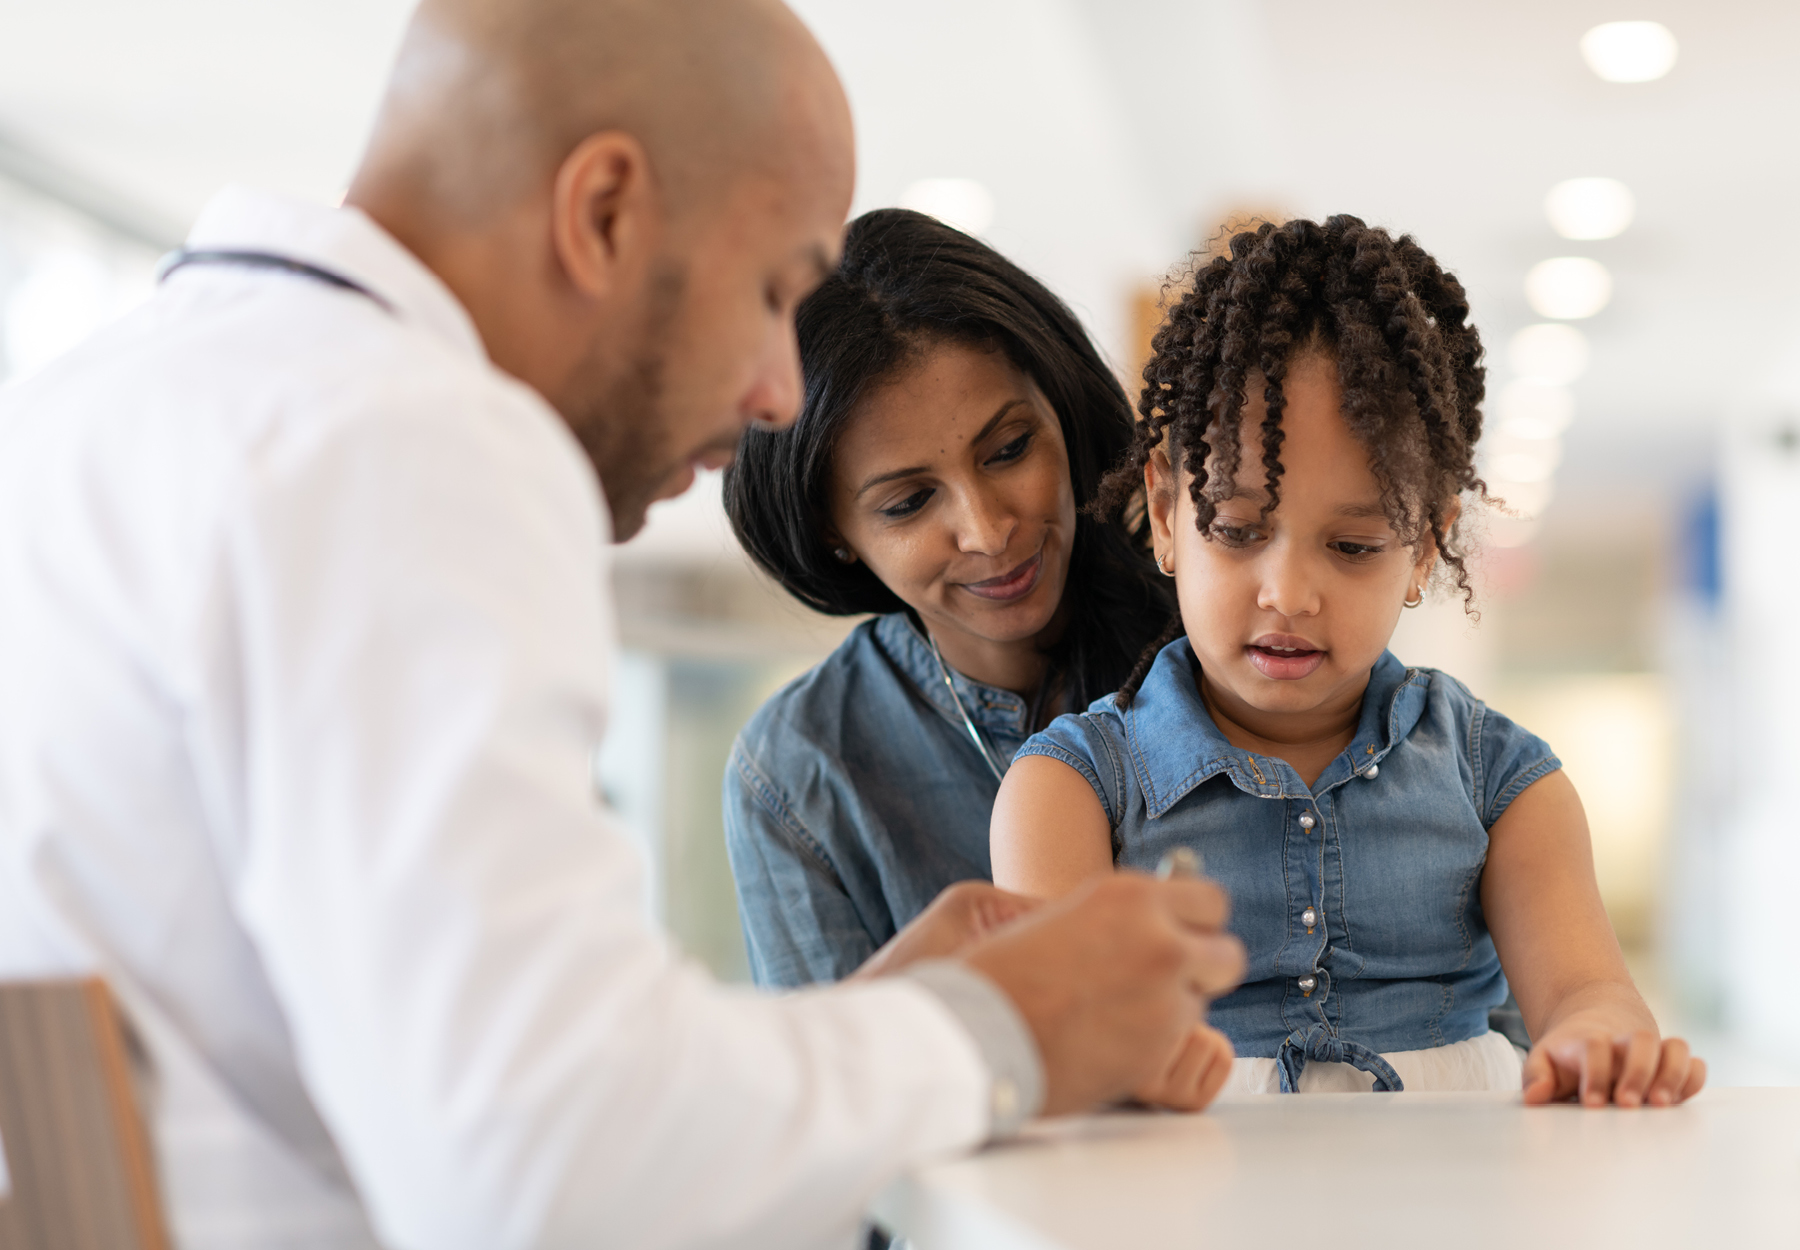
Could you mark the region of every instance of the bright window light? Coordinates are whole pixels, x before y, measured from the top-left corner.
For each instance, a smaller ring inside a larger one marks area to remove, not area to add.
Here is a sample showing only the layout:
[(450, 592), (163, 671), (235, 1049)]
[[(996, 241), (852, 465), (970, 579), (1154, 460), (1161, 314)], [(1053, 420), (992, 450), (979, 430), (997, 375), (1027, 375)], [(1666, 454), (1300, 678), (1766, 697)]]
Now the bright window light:
[[(1563, 324), (1542, 323), (1525, 327), (1514, 334), (1508, 346), (1508, 361), (1521, 380), (1546, 388), (1564, 388), (1576, 380), (1586, 371), (1589, 358), (1589, 347), (1586, 337), (1578, 328)], [(1555, 403), (1560, 401), (1539, 396), (1538, 403)], [(1572, 397), (1569, 401), (1572, 416)]]
[(1583, 177), (1563, 181), (1552, 188), (1545, 199), (1545, 211), (1553, 228), (1566, 239), (1593, 240), (1612, 238), (1623, 232), (1632, 222), (1635, 211), (1634, 197), (1626, 185), (1615, 179), (1600, 177)]
[(1606, 268), (1597, 261), (1586, 257), (1560, 257), (1539, 262), (1526, 274), (1525, 289), (1528, 301), (1535, 312), (1544, 317), (1560, 320), (1574, 320), (1590, 317), (1605, 307), (1612, 295), (1612, 280)]
[(1533, 520), (1540, 516), (1553, 498), (1553, 488), (1549, 480), (1527, 483), (1490, 479), (1488, 483), (1490, 494), (1498, 498), (1506, 513), (1511, 513), (1522, 519)]
[(1488, 528), (1488, 541), (1492, 546), (1506, 548), (1519, 547), (1528, 544), (1536, 535), (1541, 525), (1536, 518), (1517, 519), (1503, 515), (1494, 517)]
[(1549, 457), (1521, 452), (1511, 452), (1494, 458), (1491, 472), (1503, 496), (1507, 486), (1519, 484), (1534, 484), (1547, 482), (1554, 473), (1556, 467), (1555, 460)]
[(1500, 430), (1524, 438), (1553, 438), (1561, 435), (1573, 419), (1575, 408), (1573, 394), (1565, 387), (1520, 379), (1510, 383), (1500, 392), (1495, 408), (1500, 420)]
[(993, 195), (980, 182), (965, 178), (929, 178), (912, 183), (901, 196), (901, 205), (932, 216), (970, 235), (982, 235), (993, 222), (996, 208)]
[(1667, 74), (1675, 63), (1678, 53), (1678, 43), (1667, 27), (1653, 21), (1620, 21), (1594, 26), (1580, 40), (1580, 51), (1590, 68), (1604, 81), (1619, 83), (1635, 83), (1655, 80)]

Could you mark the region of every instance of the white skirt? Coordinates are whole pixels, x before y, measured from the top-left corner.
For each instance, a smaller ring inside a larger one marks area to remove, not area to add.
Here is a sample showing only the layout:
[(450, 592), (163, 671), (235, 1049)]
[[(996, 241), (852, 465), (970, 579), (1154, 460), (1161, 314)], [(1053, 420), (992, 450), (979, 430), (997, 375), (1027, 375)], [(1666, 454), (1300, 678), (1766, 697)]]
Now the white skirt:
[[(1522, 1086), (1522, 1052), (1499, 1033), (1493, 1031), (1450, 1045), (1417, 1050), (1387, 1053), (1382, 1056), (1401, 1078), (1405, 1091), (1446, 1091), (1519, 1090)], [(1374, 1076), (1346, 1063), (1310, 1061), (1301, 1073), (1299, 1093), (1368, 1092), (1374, 1084)], [(1274, 1058), (1237, 1058), (1221, 1096), (1280, 1093), (1280, 1075)]]

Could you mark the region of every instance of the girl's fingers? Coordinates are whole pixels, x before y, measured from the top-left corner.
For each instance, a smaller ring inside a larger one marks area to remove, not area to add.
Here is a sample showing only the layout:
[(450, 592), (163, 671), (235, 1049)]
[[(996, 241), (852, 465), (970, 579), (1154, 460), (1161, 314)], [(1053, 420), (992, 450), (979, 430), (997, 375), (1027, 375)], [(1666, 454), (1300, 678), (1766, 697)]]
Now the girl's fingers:
[(1681, 1038), (1671, 1038), (1664, 1041), (1661, 1048), (1661, 1057), (1655, 1079), (1649, 1088), (1646, 1097), (1652, 1106), (1668, 1106), (1679, 1100), (1680, 1094), (1686, 1083), (1691, 1065), (1689, 1048)]
[[(1635, 1108), (1643, 1103), (1647, 1090), (1659, 1071), (1659, 1055), (1666, 1060), (1668, 1056), (1655, 1032), (1638, 1029), (1617, 1046), (1619, 1063), (1612, 1098), (1620, 1107)], [(1685, 1067), (1685, 1053), (1680, 1058)]]
[(1707, 1066), (1703, 1059), (1695, 1057), (1690, 1059), (1687, 1079), (1682, 1088), (1678, 1101), (1685, 1101), (1698, 1093), (1704, 1086), (1707, 1075)]
[(1591, 1107), (1604, 1106), (1610, 1101), (1614, 1072), (1614, 1051), (1612, 1041), (1603, 1037), (1595, 1037), (1587, 1040), (1581, 1054), (1580, 1097), (1584, 1104)]
[(1523, 1101), (1527, 1104), (1538, 1104), (1552, 1101), (1558, 1094), (1558, 1073), (1556, 1065), (1542, 1046), (1533, 1048), (1529, 1053), (1523, 1065), (1522, 1074)]

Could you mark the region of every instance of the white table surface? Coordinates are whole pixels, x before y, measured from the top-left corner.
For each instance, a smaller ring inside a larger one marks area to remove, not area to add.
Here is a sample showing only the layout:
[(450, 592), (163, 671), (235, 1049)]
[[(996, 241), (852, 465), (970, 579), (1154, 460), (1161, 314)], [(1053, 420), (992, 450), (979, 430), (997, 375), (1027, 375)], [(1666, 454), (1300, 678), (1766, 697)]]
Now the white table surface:
[(920, 1250), (1161, 1250), (1166, 1247), (1507, 1247), (1800, 1247), (1800, 1088), (1721, 1088), (1672, 1110), (1589, 1110), (1567, 1105), (1525, 1108), (1516, 1094), (1372, 1094), (1266, 1095), (1221, 1102), (1200, 1116), (1124, 1113), (1040, 1123), (1016, 1141), (916, 1170), (881, 1194), (876, 1217)]

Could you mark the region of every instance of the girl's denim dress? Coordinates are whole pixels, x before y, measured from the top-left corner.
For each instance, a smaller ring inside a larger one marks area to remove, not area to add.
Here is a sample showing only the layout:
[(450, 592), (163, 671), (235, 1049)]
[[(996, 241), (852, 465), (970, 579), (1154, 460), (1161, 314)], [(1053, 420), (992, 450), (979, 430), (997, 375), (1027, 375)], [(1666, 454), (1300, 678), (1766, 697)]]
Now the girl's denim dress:
[(1509, 993), (1479, 900), (1490, 827), (1524, 788), (1561, 765), (1545, 742), (1489, 709), (1456, 680), (1432, 669), (1409, 669), (1388, 652), (1374, 665), (1353, 741), (1309, 789), (1285, 761), (1237, 749), (1221, 735), (1200, 698), (1193, 652), (1183, 638), (1162, 650), (1136, 699), (1122, 711), (1106, 696), (1080, 714), (1062, 716), (1019, 751), (1060, 760), (1084, 775), (1108, 814), (1117, 864), (1150, 871), (1171, 847), (1191, 846), (1232, 898), (1231, 928), (1247, 946), (1248, 964), (1243, 986), (1212, 1004), (1209, 1018), (1245, 1057), (1275, 1058), (1283, 1092), (1293, 1092), (1308, 1060), (1347, 1063), (1372, 1074), (1376, 1091), (1400, 1089), (1401, 1080), (1381, 1054), (1449, 1045), (1487, 1032), (1489, 1012)]

